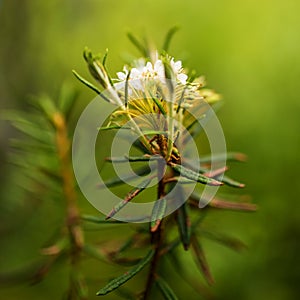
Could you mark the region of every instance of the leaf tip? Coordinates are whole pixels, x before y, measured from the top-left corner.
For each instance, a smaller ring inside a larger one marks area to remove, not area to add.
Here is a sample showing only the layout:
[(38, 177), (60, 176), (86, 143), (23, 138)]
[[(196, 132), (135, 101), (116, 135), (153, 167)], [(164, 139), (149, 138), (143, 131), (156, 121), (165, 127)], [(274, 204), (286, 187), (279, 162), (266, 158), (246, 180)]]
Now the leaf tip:
[(158, 228), (161, 222), (161, 220), (156, 220), (156, 222), (151, 226), (150, 230), (152, 233), (157, 231)]
[(247, 161), (248, 160), (248, 156), (246, 154), (242, 153), (236, 153), (235, 157), (236, 159), (237, 160), (243, 162)]

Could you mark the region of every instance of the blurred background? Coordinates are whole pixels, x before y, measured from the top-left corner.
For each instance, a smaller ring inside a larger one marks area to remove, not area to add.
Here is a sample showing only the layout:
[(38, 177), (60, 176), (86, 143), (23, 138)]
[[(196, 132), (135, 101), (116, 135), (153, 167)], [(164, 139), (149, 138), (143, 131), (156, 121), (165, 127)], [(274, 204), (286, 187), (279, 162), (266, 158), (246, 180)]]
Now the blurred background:
[[(299, 284), (300, 276), (300, 221), (299, 176), (300, 124), (299, 120), (300, 104), (299, 91), (300, 69), (300, 2), (296, 0), (282, 1), (277, 0), (253, 1), (214, 0), (210, 1), (194, 0), (129, 0), (125, 1), (93, 0), (12, 1), (2, 0), (0, 6), (0, 109), (15, 108), (26, 110), (28, 96), (46, 93), (55, 97), (61, 85), (66, 82), (72, 84), (80, 92), (79, 101), (83, 108), (95, 95), (75, 79), (70, 71), (74, 69), (89, 79), (86, 66), (82, 58), (83, 47), (88, 46), (95, 52), (103, 52), (109, 48), (108, 66), (112, 75), (123, 67), (124, 61), (130, 54), (138, 54), (125, 35), (129, 30), (139, 36), (146, 36), (160, 47), (169, 28), (177, 24), (181, 29), (176, 35), (171, 45), (170, 54), (183, 61), (184, 66), (195, 69), (201, 74), (205, 75), (210, 86), (223, 95), (225, 104), (218, 113), (226, 136), (228, 150), (245, 152), (249, 157), (247, 164), (234, 164), (231, 175), (248, 185), (245, 190), (259, 206), (258, 212), (253, 214), (235, 213), (220, 213), (210, 220), (212, 225), (242, 239), (249, 247), (244, 253), (237, 254), (221, 246), (208, 243), (205, 247), (216, 283), (212, 289), (216, 299), (279, 300), (296, 299), (300, 292)], [(38, 255), (38, 249), (51, 233), (51, 229), (62, 219), (59, 204), (49, 201), (36, 202), (21, 197), (15, 183), (17, 174), (8, 162), (9, 146), (8, 139), (17, 135), (7, 122), (1, 121), (0, 134), (0, 159), (1, 163), (0, 206), (0, 273), (10, 272), (30, 262)], [(57, 299), (66, 285), (65, 271), (58, 268), (52, 271), (44, 282), (34, 286), (23, 283), (6, 282), (0, 286), (0, 299)], [(95, 292), (103, 285), (106, 271), (95, 268), (94, 279), (88, 282), (91, 293), (90, 299), (96, 299)], [(96, 213), (83, 198), (82, 209)], [(190, 294), (189, 299), (198, 299), (196, 295)], [(112, 275), (119, 273), (114, 268)], [(107, 234), (104, 229), (99, 235)], [(115, 299), (113, 295), (106, 299)]]

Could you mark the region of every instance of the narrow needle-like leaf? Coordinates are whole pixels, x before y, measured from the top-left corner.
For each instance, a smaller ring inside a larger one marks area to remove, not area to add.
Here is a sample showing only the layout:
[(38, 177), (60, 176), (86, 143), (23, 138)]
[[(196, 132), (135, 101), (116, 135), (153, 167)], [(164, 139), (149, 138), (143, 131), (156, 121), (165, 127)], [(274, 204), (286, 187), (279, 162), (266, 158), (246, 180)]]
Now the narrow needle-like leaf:
[(70, 114), (70, 113), (74, 107), (75, 102), (78, 96), (78, 91), (74, 89), (74, 88), (67, 84), (64, 84), (61, 89), (59, 99), (58, 107), (61, 112), (63, 112), (67, 119)]
[(119, 255), (124, 252), (128, 249), (134, 244), (137, 239), (138, 234), (135, 234), (125, 241), (115, 253), (115, 255)]
[(150, 91), (150, 95), (152, 99), (155, 103), (159, 109), (162, 114), (162, 115), (166, 116), (166, 112), (161, 102), (157, 97), (153, 96), (151, 92)]
[(214, 280), (211, 274), (210, 269), (208, 264), (203, 250), (201, 245), (195, 236), (193, 235), (191, 238), (191, 243), (193, 251), (194, 251), (196, 262), (198, 264), (199, 268), (203, 275), (206, 280), (210, 285), (214, 283)]
[[(98, 94), (100, 95), (101, 94), (100, 90), (91, 83), (89, 82), (81, 76), (74, 70), (72, 70), (72, 71), (76, 78), (88, 87), (94, 91)], [(109, 100), (108, 102), (110, 102)]]
[(224, 173), (228, 168), (227, 166), (214, 170), (210, 170), (204, 173), (203, 174), (203, 175), (211, 178), (211, 177), (215, 177), (219, 175)]
[(143, 130), (143, 134), (146, 135), (167, 135), (168, 132), (167, 131), (151, 130)]
[(141, 53), (144, 57), (148, 57), (148, 51), (146, 47), (144, 47), (142, 43), (140, 43), (134, 35), (130, 33), (127, 34), (127, 35), (129, 39), (132, 43)]
[(98, 128), (99, 131), (106, 131), (114, 129), (132, 129), (129, 127), (122, 126), (112, 125), (114, 126), (102, 127)]
[(102, 93), (101, 92), (100, 90), (91, 83), (89, 82), (78, 74), (75, 70), (72, 70), (72, 71), (76, 78), (88, 87), (94, 91), (102, 98), (106, 101), (110, 103), (112, 103), (113, 102)]
[(131, 72), (131, 71), (130, 69), (126, 77), (125, 86), (125, 106), (127, 109), (128, 103), (128, 85)]
[(209, 202), (209, 206), (216, 208), (231, 210), (246, 211), (253, 212), (257, 210), (257, 206), (256, 205), (252, 203), (238, 202), (232, 202), (218, 199), (214, 198)]
[(176, 212), (176, 220), (178, 227), (179, 232), (182, 243), (185, 250), (188, 250), (190, 242), (191, 227), (191, 223), (189, 218), (187, 210), (188, 208), (186, 203), (184, 203), (181, 207), (180, 206)]
[(178, 113), (184, 100), (185, 93), (187, 89), (187, 87), (185, 86), (181, 94), (180, 98), (178, 102), (178, 107), (177, 105), (176, 113)]
[(245, 186), (245, 184), (238, 182), (232, 179), (227, 176), (223, 176), (222, 178), (220, 177), (215, 178), (221, 181), (225, 184), (232, 187), (240, 188), (244, 188)]
[(97, 248), (91, 245), (85, 244), (82, 249), (85, 254), (98, 260), (102, 261), (106, 261), (106, 259), (100, 252)]
[(152, 178), (148, 178), (145, 180), (134, 189), (128, 193), (128, 194), (123, 201), (120, 202), (115, 206), (114, 207), (107, 216), (106, 219), (110, 219), (111, 218), (125, 206), (129, 202), (135, 197), (139, 194), (145, 189), (146, 189), (152, 180)]
[(127, 224), (121, 221), (114, 220), (108, 221), (102, 218), (90, 215), (82, 215), (81, 218), (82, 220), (93, 223), (98, 224)]
[(165, 214), (166, 209), (167, 205), (167, 201), (166, 198), (162, 198), (160, 199), (155, 201), (155, 203), (152, 211), (151, 220), (151, 232), (155, 232), (158, 228)]
[(124, 157), (107, 157), (105, 160), (109, 162), (116, 162), (120, 163), (125, 162), (138, 162), (149, 161), (151, 158), (152, 157), (148, 155), (142, 156), (136, 156), (138, 157), (128, 156), (124, 155)]
[(108, 49), (106, 49), (105, 53), (102, 60), (102, 64), (105, 68), (107, 58), (108, 56)]
[(111, 292), (119, 287), (125, 283), (133, 277), (139, 272), (149, 263), (153, 256), (155, 251), (153, 249), (148, 252), (148, 253), (139, 263), (130, 270), (125, 273), (122, 275), (112, 280), (104, 287), (97, 292), (97, 296), (104, 295), (105, 295)]
[(127, 175), (122, 176), (122, 178), (118, 177), (115, 177), (111, 179), (99, 184), (98, 187), (98, 188), (107, 187), (112, 187), (120, 185), (131, 180), (133, 180), (140, 176), (146, 175), (147, 174), (151, 171), (149, 167), (147, 166), (146, 166), (135, 171), (135, 174), (131, 175), (132, 174), (125, 176)]
[(108, 157), (107, 156), (106, 161), (111, 162), (116, 162), (120, 163), (125, 162), (142, 162), (146, 161), (155, 160), (164, 159), (159, 155), (155, 155), (149, 156), (151, 155), (137, 156), (126, 156), (126, 155), (123, 157)]
[(121, 287), (117, 289), (116, 292), (117, 293), (119, 294), (121, 298), (128, 300), (136, 300), (136, 295), (132, 293), (129, 289), (125, 289), (124, 287)]
[(214, 186), (218, 186), (223, 185), (223, 183), (214, 179), (207, 177), (194, 171), (183, 166), (178, 164), (170, 163), (170, 166), (177, 172), (182, 176), (191, 180), (205, 184)]
[(168, 32), (167, 32), (163, 46), (162, 50), (163, 49), (166, 52), (168, 52), (169, 46), (172, 39), (174, 35), (179, 29), (177, 26), (172, 27)]
[(22, 114), (16, 111), (12, 110), (2, 110), (0, 116), (1, 119), (10, 121), (10, 124), (16, 128), (18, 130), (36, 141), (37, 141), (43, 144), (50, 145), (54, 136), (52, 132), (43, 128), (42, 127), (38, 122), (38, 120), (35, 120), (31, 121), (32, 117), (31, 113), (27, 115), (26, 114), (22, 115)]
[(211, 163), (212, 161), (216, 162), (225, 160), (226, 158), (226, 161), (233, 161), (244, 162), (247, 160), (247, 156), (245, 154), (237, 152), (230, 152), (226, 153), (214, 154), (213, 156), (209, 155), (202, 156), (200, 159), (200, 162), (203, 163)]
[(156, 283), (164, 298), (164, 299), (169, 300), (176, 300), (178, 299), (175, 293), (165, 280), (164, 281), (161, 277), (157, 277), (159, 278), (156, 278)]
[(240, 252), (241, 251), (246, 249), (247, 248), (245, 244), (241, 241), (239, 239), (222, 234), (208, 231), (205, 231), (201, 230), (201, 235), (206, 237), (207, 238), (217, 242), (224, 245), (225, 246), (232, 249), (232, 250)]

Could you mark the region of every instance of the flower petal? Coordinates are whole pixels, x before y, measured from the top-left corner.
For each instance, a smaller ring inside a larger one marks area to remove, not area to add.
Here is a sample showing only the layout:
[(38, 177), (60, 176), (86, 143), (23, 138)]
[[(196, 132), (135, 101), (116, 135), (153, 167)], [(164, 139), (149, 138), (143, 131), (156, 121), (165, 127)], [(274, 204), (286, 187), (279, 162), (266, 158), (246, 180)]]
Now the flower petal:
[(127, 75), (123, 72), (118, 72), (117, 75), (119, 80), (122, 80), (120, 81), (126, 80)]
[(178, 74), (177, 77), (178, 81), (182, 84), (186, 84), (187, 82), (188, 76), (186, 74), (180, 73), (182, 74)]

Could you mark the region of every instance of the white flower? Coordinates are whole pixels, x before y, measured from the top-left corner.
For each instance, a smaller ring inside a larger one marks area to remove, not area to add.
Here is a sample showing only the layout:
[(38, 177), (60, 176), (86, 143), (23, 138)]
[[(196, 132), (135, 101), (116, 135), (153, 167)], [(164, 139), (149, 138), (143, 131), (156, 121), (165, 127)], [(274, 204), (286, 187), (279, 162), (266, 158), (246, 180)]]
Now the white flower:
[[(139, 60), (134, 68), (132, 68), (129, 77), (130, 83), (134, 88), (138, 89), (142, 89), (142, 82), (147, 79), (157, 79), (164, 83), (165, 83), (165, 74), (164, 65), (161, 59), (157, 59), (154, 63), (148, 62), (147, 63), (143, 60)], [(178, 82), (184, 85), (187, 83), (188, 75), (184, 74), (181, 61), (174, 61), (174, 57), (170, 61), (171, 68), (172, 68), (176, 78)], [(118, 88), (122, 88), (124, 85), (129, 72), (126, 66), (123, 68), (123, 72), (118, 72), (117, 75), (119, 81)]]

